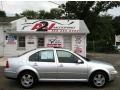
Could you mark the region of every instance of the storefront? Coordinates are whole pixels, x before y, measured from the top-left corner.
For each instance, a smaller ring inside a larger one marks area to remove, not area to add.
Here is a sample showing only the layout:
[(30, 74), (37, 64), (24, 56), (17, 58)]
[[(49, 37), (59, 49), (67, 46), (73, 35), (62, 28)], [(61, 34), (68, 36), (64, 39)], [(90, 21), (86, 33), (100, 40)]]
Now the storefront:
[(69, 49), (84, 56), (86, 56), (86, 37), (89, 32), (89, 31), (86, 25), (83, 20), (30, 20), (25, 18), (21, 18), (23, 19), (16, 20), (12, 22), (12, 30), (8, 32), (6, 32), (5, 47), (5, 55), (7, 56), (11, 56), (18, 55), (22, 53), (32, 49), (46, 47), (63, 48)]

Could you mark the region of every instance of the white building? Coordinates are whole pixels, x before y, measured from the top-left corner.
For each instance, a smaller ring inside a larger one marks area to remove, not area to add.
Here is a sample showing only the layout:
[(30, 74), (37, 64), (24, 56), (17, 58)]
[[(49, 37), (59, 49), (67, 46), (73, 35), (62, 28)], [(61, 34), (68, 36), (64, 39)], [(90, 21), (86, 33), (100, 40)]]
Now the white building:
[[(83, 20), (33, 20), (25, 18), (22, 18), (11, 22), (11, 30), (7, 30), (5, 34), (5, 39), (4, 41), (5, 47), (3, 51), (4, 51), (4, 56), (13, 56), (17, 55), (22, 54), (22, 53), (32, 49), (46, 47), (47, 47), (66, 48), (72, 50), (77, 53), (82, 54), (80, 55), (86, 56), (86, 37), (89, 32), (89, 31), (86, 25)], [(4, 37), (3, 35), (2, 37)]]
[(10, 23), (6, 22), (0, 22), (0, 57), (4, 56), (4, 50), (5, 44), (4, 45), (5, 42), (5, 38), (4, 40), (5, 36), (5, 31), (9, 30), (11, 27)]
[(119, 50), (120, 52), (120, 35), (115, 35), (115, 45), (118, 51)]

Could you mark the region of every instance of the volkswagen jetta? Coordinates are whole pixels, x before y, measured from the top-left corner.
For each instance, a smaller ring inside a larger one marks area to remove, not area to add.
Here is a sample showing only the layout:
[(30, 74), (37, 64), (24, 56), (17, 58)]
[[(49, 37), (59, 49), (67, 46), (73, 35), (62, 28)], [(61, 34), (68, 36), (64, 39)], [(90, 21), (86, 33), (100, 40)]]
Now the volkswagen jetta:
[(7, 78), (10, 78), (18, 80), (21, 86), (25, 88), (30, 88), (34, 85), (39, 81), (72, 81), (89, 82), (92, 86), (97, 87), (101, 87), (105, 86), (108, 82), (114, 80), (115, 76), (116, 76), (117, 72), (114, 67), (110, 64), (108, 63), (95, 60), (91, 60), (77, 54), (71, 51), (65, 49), (55, 48), (40, 48), (42, 49), (38, 49), (32, 50), (16, 57), (14, 57), (8, 58), (7, 62), (6, 63), (6, 67), (4, 71)]

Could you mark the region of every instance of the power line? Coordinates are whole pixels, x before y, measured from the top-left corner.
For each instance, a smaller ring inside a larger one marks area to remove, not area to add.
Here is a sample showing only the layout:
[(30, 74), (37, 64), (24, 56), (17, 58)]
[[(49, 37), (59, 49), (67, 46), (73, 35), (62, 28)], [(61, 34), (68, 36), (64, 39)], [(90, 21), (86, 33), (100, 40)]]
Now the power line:
[(52, 1), (47, 1), (53, 3), (59, 6), (61, 5)]

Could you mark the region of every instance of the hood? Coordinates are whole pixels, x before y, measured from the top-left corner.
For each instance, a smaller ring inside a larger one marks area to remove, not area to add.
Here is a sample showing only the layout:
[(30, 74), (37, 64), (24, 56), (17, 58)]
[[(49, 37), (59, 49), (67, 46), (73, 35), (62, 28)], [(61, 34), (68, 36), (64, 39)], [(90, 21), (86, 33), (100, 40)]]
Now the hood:
[(94, 65), (106, 65), (111, 66), (113, 65), (109, 63), (104, 61), (96, 60), (91, 60), (88, 62)]

